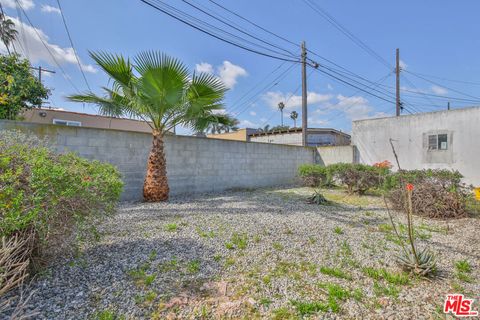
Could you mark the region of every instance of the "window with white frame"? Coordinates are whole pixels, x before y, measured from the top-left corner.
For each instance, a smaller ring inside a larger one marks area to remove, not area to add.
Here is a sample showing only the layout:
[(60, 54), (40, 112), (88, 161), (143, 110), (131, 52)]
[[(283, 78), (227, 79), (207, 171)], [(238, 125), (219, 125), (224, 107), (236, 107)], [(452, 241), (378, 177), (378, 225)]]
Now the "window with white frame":
[(80, 126), (82, 125), (81, 122), (77, 121), (64, 120), (60, 119), (53, 119), (53, 124), (61, 125), (72, 126)]
[(428, 150), (448, 150), (448, 134), (435, 134), (433, 135), (428, 135)]

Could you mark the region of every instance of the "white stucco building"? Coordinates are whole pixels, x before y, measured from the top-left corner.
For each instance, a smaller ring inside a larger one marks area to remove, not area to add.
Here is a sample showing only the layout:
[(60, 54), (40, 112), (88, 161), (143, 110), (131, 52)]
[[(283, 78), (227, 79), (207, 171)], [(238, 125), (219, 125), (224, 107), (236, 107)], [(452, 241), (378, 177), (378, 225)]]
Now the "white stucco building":
[(465, 182), (480, 186), (480, 107), (467, 108), (394, 117), (354, 121), (352, 127), (352, 143), (356, 148), (356, 162), (371, 164), (385, 160), (389, 160), (394, 165), (395, 161), (390, 144), (392, 138), (402, 169), (443, 168), (457, 170), (465, 176)]

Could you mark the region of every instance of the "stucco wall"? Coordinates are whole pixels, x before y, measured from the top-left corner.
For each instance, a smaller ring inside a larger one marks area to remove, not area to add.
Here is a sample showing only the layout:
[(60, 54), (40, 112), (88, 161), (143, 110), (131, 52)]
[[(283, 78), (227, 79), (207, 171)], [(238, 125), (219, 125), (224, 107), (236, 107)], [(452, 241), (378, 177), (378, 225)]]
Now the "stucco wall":
[[(460, 171), (465, 177), (465, 182), (480, 186), (480, 107), (469, 108), (396, 117), (356, 121), (352, 125), (353, 144), (357, 147), (358, 152), (357, 157), (359, 162), (369, 164), (385, 160), (395, 162), (389, 140), (391, 138), (397, 151), (402, 168), (407, 169), (438, 168), (454, 169)], [(448, 150), (428, 150), (428, 137), (432, 134), (448, 134)]]
[(356, 150), (354, 146), (328, 146), (324, 147), (317, 147), (318, 157), (318, 163), (326, 166), (331, 164), (342, 163), (353, 163), (355, 159), (355, 150)]
[[(250, 188), (288, 184), (294, 183), (298, 166), (303, 163), (312, 163), (315, 159), (315, 149), (292, 146), (242, 142), (182, 136), (166, 136), (167, 169), (171, 194), (214, 192), (232, 188)], [(109, 162), (117, 166), (124, 176), (125, 188), (122, 200), (141, 200), (143, 182), (148, 154), (151, 142), (151, 134), (113, 130), (59, 126), (7, 121), (0, 121), (0, 129), (16, 129), (33, 133), (39, 136), (49, 136), (59, 152), (71, 150), (86, 158)]]

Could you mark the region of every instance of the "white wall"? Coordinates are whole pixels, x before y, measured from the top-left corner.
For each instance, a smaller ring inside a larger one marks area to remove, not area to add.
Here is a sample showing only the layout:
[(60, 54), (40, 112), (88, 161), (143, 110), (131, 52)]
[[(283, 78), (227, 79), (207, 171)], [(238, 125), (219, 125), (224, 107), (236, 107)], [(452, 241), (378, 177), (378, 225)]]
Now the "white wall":
[[(355, 121), (352, 126), (352, 144), (357, 147), (357, 161), (368, 164), (388, 160), (394, 164), (395, 160), (390, 146), (389, 139), (393, 139), (394, 145), (399, 156), (400, 164), (404, 169), (439, 168), (456, 169), (465, 176), (465, 182), (480, 186), (480, 107), (469, 108), (396, 117)], [(448, 150), (428, 150), (428, 134), (443, 133), (448, 134)]]

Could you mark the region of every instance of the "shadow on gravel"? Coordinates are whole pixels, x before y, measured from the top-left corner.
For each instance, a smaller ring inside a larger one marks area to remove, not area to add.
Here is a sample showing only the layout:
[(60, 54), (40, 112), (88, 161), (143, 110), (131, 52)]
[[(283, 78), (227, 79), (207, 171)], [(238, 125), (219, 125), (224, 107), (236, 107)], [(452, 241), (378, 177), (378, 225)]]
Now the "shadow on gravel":
[[(99, 244), (86, 251), (80, 258), (58, 264), (50, 269), (49, 276), (34, 283), (32, 290), (36, 291), (30, 303), (40, 311), (39, 319), (85, 319), (99, 311), (113, 310), (128, 317), (142, 318), (147, 316), (155, 309), (159, 302), (181, 295), (197, 295), (203, 284), (219, 272), (221, 265), (213, 259), (215, 253), (210, 249), (189, 238), (176, 238), (174, 239), (153, 239), (122, 241), (110, 244)], [(140, 302), (146, 294), (155, 292), (156, 297), (148, 307)]]

